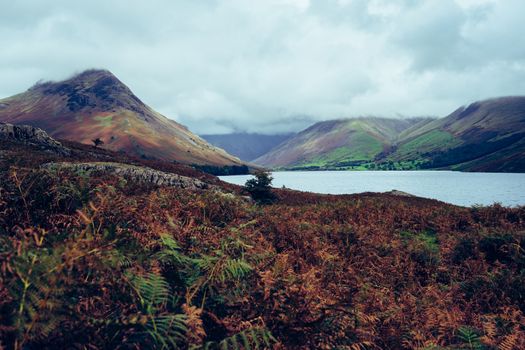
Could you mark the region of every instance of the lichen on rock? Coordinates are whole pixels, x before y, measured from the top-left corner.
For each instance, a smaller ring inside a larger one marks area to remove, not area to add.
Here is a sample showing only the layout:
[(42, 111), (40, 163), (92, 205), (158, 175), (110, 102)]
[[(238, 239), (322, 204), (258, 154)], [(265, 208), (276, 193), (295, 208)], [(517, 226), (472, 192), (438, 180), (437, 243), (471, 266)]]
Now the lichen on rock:
[(70, 155), (71, 151), (56, 140), (51, 137), (42, 129), (27, 125), (16, 125), (0, 122), (0, 139), (10, 140), (39, 147), (42, 149), (50, 151), (62, 155)]
[(151, 184), (159, 186), (168, 186), (195, 190), (200, 189), (208, 189), (212, 187), (208, 184), (200, 180), (184, 176), (164, 172), (150, 168), (119, 163), (105, 162), (90, 162), (80, 163), (58, 162), (44, 164), (42, 167), (48, 169), (69, 169), (75, 171), (89, 172), (106, 173), (121, 176), (126, 179), (138, 182)]

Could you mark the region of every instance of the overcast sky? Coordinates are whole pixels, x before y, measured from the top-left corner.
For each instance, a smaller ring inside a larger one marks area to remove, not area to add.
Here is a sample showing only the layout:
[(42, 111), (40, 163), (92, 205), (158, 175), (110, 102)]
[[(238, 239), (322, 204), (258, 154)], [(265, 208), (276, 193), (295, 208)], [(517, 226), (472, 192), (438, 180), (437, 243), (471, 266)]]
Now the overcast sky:
[(460, 106), (479, 99), (507, 95), (525, 95), (525, 0), (369, 0), (223, 0), (74, 1), (68, 0), (3, 0), (0, 12), (0, 97), (6, 97), (25, 90), (39, 79), (59, 80), (88, 68), (107, 68), (123, 81), (147, 104), (198, 133), (223, 133), (232, 131), (279, 132), (301, 129), (318, 120), (368, 115), (399, 117), (429, 115), (444, 116)]

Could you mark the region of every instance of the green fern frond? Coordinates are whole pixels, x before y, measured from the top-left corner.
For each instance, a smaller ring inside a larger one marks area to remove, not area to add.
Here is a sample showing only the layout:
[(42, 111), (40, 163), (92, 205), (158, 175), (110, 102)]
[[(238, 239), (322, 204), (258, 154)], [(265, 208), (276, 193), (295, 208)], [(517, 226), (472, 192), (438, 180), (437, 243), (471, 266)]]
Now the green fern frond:
[(218, 257), (205, 255), (196, 260), (197, 267), (198, 266), (203, 272), (207, 273), (211, 272), (219, 261), (221, 259)]
[(267, 329), (261, 328), (251, 328), (224, 339), (219, 342), (207, 342), (202, 347), (193, 349), (205, 350), (208, 349), (235, 350), (255, 350), (269, 348), (274, 344), (278, 342)]
[(470, 327), (464, 326), (460, 326), (457, 331), (457, 336), (458, 340), (462, 342), (462, 346), (466, 348), (466, 349), (475, 350), (483, 349), (483, 344), (481, 343), (481, 339), (479, 335), (476, 330)]
[(33, 333), (37, 335), (35, 338), (42, 339), (49, 337), (49, 335), (59, 327), (64, 318), (60, 316), (50, 318), (45, 321), (47, 322), (42, 322), (36, 323), (32, 330)]
[(164, 263), (171, 263), (177, 266), (185, 265), (189, 264), (193, 264), (193, 260), (182, 253), (180, 246), (178, 244), (174, 238), (166, 234), (160, 236), (160, 238), (162, 245), (162, 249), (157, 255), (158, 260)]
[(116, 320), (92, 320), (91, 324), (106, 326), (117, 326), (119, 328), (131, 328), (136, 330), (124, 339), (127, 348), (156, 349), (178, 349), (184, 344), (187, 332), (186, 321), (186, 315), (182, 314), (178, 314), (156, 315), (158, 316), (135, 314), (137, 315), (130, 315), (128, 319)]
[[(252, 329), (247, 331), (250, 336), (249, 340), (250, 339), (253, 343), (254, 347), (254, 349), (258, 349), (260, 348), (260, 344), (258, 338), (258, 329)], [(246, 332), (242, 332), (245, 333), (246, 335)]]
[[(186, 321), (186, 315), (182, 314), (158, 314), (161, 307), (171, 303), (177, 303), (177, 297), (172, 294), (168, 283), (163, 276), (150, 273), (144, 276), (136, 275), (129, 277), (131, 283), (133, 288), (136, 292), (141, 306), (145, 315), (132, 317), (128, 324), (132, 324), (143, 325), (144, 333), (153, 343), (155, 349), (168, 349), (177, 348), (180, 343), (184, 341), (187, 332)], [(145, 340), (138, 336), (134, 341), (140, 343), (142, 348), (147, 347), (146, 345), (141, 343)]]
[(52, 253), (47, 249), (39, 249), (38, 252), (31, 250), (23, 251), (13, 262), (13, 268), (18, 277), (10, 282), (9, 286), (10, 294), (14, 297), (17, 305), (13, 320), (13, 325), (17, 331), (18, 335), (23, 335), (24, 340), (44, 339), (57, 329), (63, 319), (61, 314), (65, 306), (63, 298), (64, 288), (54, 275), (47, 273), (53, 268), (61, 263), (60, 253), (56, 251)]
[(245, 349), (249, 349), (251, 345), (250, 342), (250, 340), (246, 333), (247, 332), (242, 332), (238, 334), (240, 335), (239, 336), (243, 345), (243, 346)]
[(239, 281), (248, 275), (253, 269), (249, 263), (242, 259), (238, 259), (222, 258), (210, 256), (204, 256), (196, 262), (197, 264), (202, 271), (207, 275), (207, 278), (211, 283), (233, 281)]
[(158, 347), (162, 349), (167, 348), (178, 348), (178, 343), (184, 341), (187, 332), (187, 328), (185, 322), (185, 315), (181, 314), (174, 315), (167, 315), (150, 318), (145, 327), (147, 333)]
[(130, 280), (132, 285), (138, 296), (141, 306), (147, 309), (166, 304), (170, 295), (170, 287), (166, 280), (161, 276), (151, 273), (144, 276), (132, 276)]
[(245, 261), (240, 259), (227, 259), (224, 265), (224, 268), (220, 276), (221, 282), (228, 280), (241, 280), (253, 270), (252, 266)]

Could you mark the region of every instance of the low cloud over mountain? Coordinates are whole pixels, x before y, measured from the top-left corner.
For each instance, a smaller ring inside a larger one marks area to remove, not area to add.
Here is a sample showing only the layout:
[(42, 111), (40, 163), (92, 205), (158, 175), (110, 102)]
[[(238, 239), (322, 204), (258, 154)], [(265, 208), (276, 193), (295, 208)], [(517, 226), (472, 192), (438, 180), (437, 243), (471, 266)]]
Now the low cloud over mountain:
[(322, 1), (295, 0), (245, 1), (240, 0), (179, 2), (163, 1), (133, 3), (121, 0), (107, 2), (96, 0), (79, 5), (65, 0), (7, 2), (0, 13), (0, 33), (2, 37), (2, 53), (0, 60), (0, 97), (10, 96), (24, 89), (38, 79), (51, 80), (68, 77), (73, 72), (93, 67), (108, 68), (124, 81), (149, 105), (203, 135), (243, 131), (268, 133), (300, 130), (317, 121), (345, 117), (374, 115), (386, 117), (432, 115), (443, 116), (458, 105), (494, 96), (525, 94), (525, 47), (520, 44), (525, 27), (522, 15), (525, 11), (525, 2), (518, 0), (496, 1), (449, 0), (399, 1), (332, 0)]

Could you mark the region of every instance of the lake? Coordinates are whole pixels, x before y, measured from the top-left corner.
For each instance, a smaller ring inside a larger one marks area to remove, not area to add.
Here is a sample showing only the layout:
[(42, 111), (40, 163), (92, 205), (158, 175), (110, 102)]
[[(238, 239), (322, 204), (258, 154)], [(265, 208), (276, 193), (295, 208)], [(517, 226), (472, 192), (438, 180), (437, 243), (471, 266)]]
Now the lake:
[[(284, 171), (272, 173), (274, 187), (283, 187), (304, 191), (331, 194), (348, 194), (366, 192), (386, 192), (394, 189), (410, 193), (417, 196), (436, 199), (461, 206), (488, 205), (498, 202), (506, 206), (512, 206), (525, 205), (525, 173), (475, 173), (448, 171)], [(251, 175), (240, 175), (238, 176), (221, 176), (221, 180), (242, 186)]]

